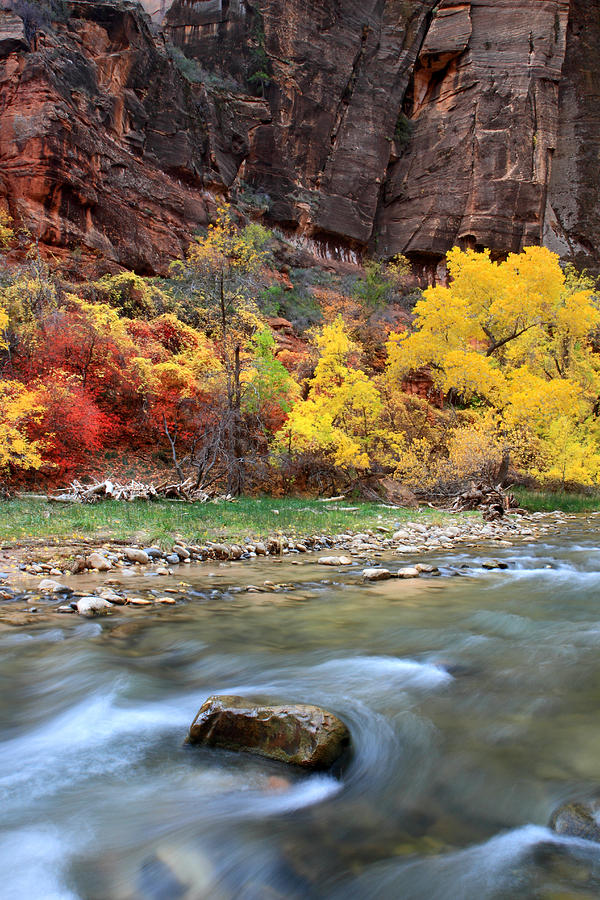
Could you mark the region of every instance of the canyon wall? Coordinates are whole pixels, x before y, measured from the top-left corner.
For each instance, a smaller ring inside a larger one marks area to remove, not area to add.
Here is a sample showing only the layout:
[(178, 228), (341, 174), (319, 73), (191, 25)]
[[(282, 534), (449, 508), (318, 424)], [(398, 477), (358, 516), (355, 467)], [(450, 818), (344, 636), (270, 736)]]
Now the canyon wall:
[(578, 264), (600, 272), (599, 92), (600, 6), (581, 0), (204, 0), (177, 0), (169, 7), (144, 3), (153, 20), (136, 3), (71, 0), (66, 19), (27, 35), (14, 12), (0, 13), (0, 201), (44, 243), (60, 252), (79, 248), (111, 263), (149, 272), (164, 270), (169, 258), (181, 252), (191, 232), (207, 220), (215, 193), (228, 193), (325, 254), (375, 252), (390, 256), (401, 251), (431, 274), (452, 245), (489, 247), (497, 256), (541, 240)]

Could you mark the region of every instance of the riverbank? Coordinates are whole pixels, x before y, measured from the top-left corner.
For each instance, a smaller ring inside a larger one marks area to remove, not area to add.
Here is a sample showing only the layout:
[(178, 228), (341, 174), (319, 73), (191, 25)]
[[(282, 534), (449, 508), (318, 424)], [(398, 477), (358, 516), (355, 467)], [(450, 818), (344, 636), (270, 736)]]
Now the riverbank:
[[(195, 544), (175, 534), (166, 547), (138, 540), (126, 542), (113, 539), (99, 543), (97, 537), (60, 539), (51, 544), (25, 542), (2, 548), (0, 555), (0, 625), (32, 625), (75, 610), (83, 615), (97, 615), (109, 611), (112, 605), (150, 611), (190, 600), (184, 588), (191, 578), (211, 583), (217, 567), (238, 566), (237, 579), (247, 570), (246, 591), (253, 592), (286, 591), (294, 586), (274, 577), (273, 563), (316, 566), (327, 581), (328, 573), (344, 573), (367, 582), (381, 577), (406, 579), (431, 577), (440, 574), (428, 564), (431, 556), (455, 551), (480, 559), (483, 569), (505, 568), (495, 558), (496, 554), (509, 552), (515, 543), (534, 543), (544, 536), (559, 531), (571, 517), (561, 514), (510, 514), (495, 522), (485, 522), (480, 514), (441, 514), (430, 510), (410, 511), (380, 507), (375, 520), (380, 524), (365, 530), (351, 529), (353, 512), (359, 512), (359, 522), (365, 522), (366, 510), (334, 505), (323, 514), (330, 518), (345, 513), (345, 530), (330, 534), (321, 532), (299, 537), (295, 528), (273, 530), (257, 537), (246, 536), (236, 541), (206, 541)], [(118, 505), (123, 515), (130, 505)], [(235, 505), (226, 503), (224, 511)]]
[(530, 512), (548, 512), (559, 511), (574, 514), (590, 513), (600, 511), (600, 495), (580, 492), (532, 490), (521, 488), (514, 488), (512, 492), (522, 507)]
[(106, 571), (152, 566), (160, 574), (173, 574), (180, 565), (209, 560), (243, 560), (259, 556), (277, 556), (335, 549), (347, 552), (352, 557), (367, 553), (393, 552), (405, 556), (485, 542), (503, 542), (516, 537), (532, 541), (560, 526), (569, 517), (562, 513), (512, 513), (495, 522), (485, 522), (479, 512), (455, 513), (428, 508), (408, 509), (376, 504), (265, 498), (243, 499), (205, 504), (104, 502), (99, 504), (58, 506), (39, 500), (12, 500), (0, 506), (0, 567), (6, 580), (21, 573), (41, 577), (77, 574), (87, 570)]
[[(457, 520), (455, 514), (424, 507), (417, 509), (398, 508), (376, 503), (355, 502), (346, 500), (331, 501), (262, 497), (192, 504), (166, 501), (132, 503), (109, 501), (93, 504), (54, 504), (41, 499), (16, 499), (0, 503), (0, 543), (3, 547), (52, 541), (64, 543), (81, 541), (92, 544), (109, 541), (155, 544), (168, 550), (176, 538), (195, 544), (206, 541), (229, 542), (255, 539), (261, 540), (277, 532), (300, 538), (320, 533), (335, 534), (350, 529), (356, 532), (379, 528), (393, 530), (404, 522), (415, 521), (425, 524), (440, 524)], [(476, 514), (460, 514), (460, 518), (481, 517)]]
[[(171, 501), (145, 502), (127, 502), (106, 501), (95, 504), (55, 504), (42, 499), (16, 499), (0, 503), (0, 548), (53, 545), (94, 546), (106, 543), (148, 544), (170, 549), (175, 539), (189, 543), (262, 541), (271, 535), (281, 534), (300, 539), (320, 534), (331, 535), (347, 532), (392, 533), (408, 523), (416, 523), (428, 527), (481, 522), (481, 514), (476, 512), (455, 513), (423, 506), (414, 509), (342, 499), (335, 501), (262, 497), (192, 504)], [(538, 512), (588, 513), (600, 510), (600, 499), (581, 494), (533, 492), (519, 489), (515, 494), (527, 514)]]

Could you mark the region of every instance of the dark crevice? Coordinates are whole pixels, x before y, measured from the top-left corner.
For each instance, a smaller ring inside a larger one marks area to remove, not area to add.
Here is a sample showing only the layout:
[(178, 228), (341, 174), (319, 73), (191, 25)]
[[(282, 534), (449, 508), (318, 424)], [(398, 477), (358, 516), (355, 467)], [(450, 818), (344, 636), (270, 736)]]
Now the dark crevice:
[[(414, 61), (418, 60), (434, 17), (436, 10), (439, 5), (439, 0), (430, 0), (429, 10), (424, 17), (419, 29), (411, 55)], [(390, 143), (390, 157), (381, 181), (371, 235), (369, 239), (368, 244), (372, 251), (376, 250), (379, 214), (382, 207), (385, 203), (385, 196), (390, 168), (391, 148)], [(396, 119), (396, 128), (401, 115), (409, 122), (414, 104), (414, 74), (408, 79), (406, 87), (399, 101)], [(406, 143), (407, 148), (410, 144), (410, 138)]]
[(320, 187), (321, 180), (328, 167), (335, 150), (338, 136), (353, 96), (361, 65), (365, 56), (367, 43), (371, 30), (365, 23), (362, 28), (359, 45), (353, 61), (351, 71), (337, 108), (335, 117), (329, 140), (330, 146), (325, 162), (315, 184), (316, 188)]

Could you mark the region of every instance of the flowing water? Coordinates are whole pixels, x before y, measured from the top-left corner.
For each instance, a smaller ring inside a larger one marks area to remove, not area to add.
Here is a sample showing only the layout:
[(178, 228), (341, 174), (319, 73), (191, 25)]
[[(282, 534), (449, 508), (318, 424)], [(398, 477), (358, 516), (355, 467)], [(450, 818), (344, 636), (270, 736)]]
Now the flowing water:
[[(196, 898), (257, 900), (283, 898), (466, 900), (588, 898), (600, 896), (600, 844), (555, 835), (545, 827), (553, 808), (566, 799), (591, 796), (600, 790), (600, 539), (592, 518), (569, 524), (559, 536), (500, 550), (508, 570), (487, 572), (478, 567), (478, 550), (430, 557), (455, 576), (362, 585), (359, 574), (364, 561), (347, 571), (327, 570), (308, 557), (187, 567), (179, 605), (150, 611), (119, 608), (107, 619), (90, 621), (64, 616), (64, 624), (0, 632), (0, 895), (7, 900), (171, 900)], [(317, 703), (339, 714), (351, 729), (354, 755), (341, 774), (307, 774), (255, 756), (182, 746), (186, 730), (201, 703), (212, 693), (236, 693), (269, 700)], [(293, 588), (274, 593), (241, 593), (238, 586), (265, 581), (293, 583)], [(136, 589), (157, 585), (139, 577)]]

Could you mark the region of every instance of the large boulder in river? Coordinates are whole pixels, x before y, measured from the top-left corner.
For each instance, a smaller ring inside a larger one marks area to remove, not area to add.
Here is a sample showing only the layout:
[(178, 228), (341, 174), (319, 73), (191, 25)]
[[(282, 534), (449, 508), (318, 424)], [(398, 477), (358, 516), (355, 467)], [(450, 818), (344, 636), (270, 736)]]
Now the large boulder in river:
[(192, 744), (200, 744), (253, 753), (308, 768), (327, 768), (335, 762), (349, 745), (350, 737), (347, 727), (333, 714), (315, 706), (301, 704), (274, 706), (265, 706), (256, 704), (246, 698), (237, 696), (212, 696), (203, 704), (190, 728), (188, 740)]
[(556, 833), (593, 841), (600, 842), (600, 826), (598, 819), (600, 812), (600, 801), (572, 802), (565, 803), (556, 809), (550, 819), (549, 825)]

